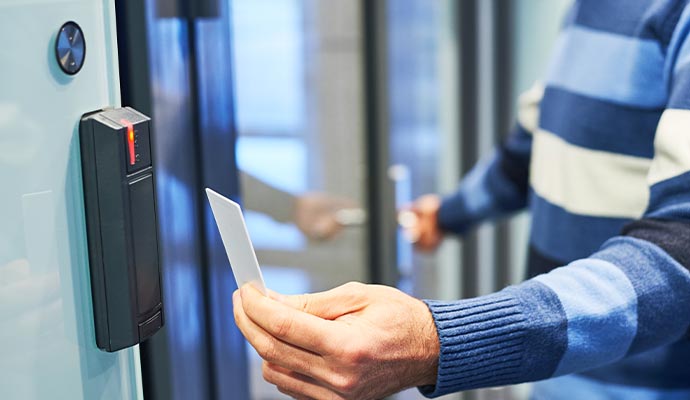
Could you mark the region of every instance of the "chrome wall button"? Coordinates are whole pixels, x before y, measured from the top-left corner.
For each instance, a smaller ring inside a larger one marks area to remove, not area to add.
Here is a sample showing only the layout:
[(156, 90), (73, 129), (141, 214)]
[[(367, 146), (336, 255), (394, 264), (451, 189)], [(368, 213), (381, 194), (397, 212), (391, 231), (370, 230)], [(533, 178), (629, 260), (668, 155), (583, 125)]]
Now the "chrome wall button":
[(70, 75), (74, 75), (80, 71), (84, 63), (86, 50), (85, 40), (81, 29), (78, 24), (72, 21), (68, 21), (60, 27), (56, 40), (55, 47), (55, 52), (58, 64), (65, 73)]

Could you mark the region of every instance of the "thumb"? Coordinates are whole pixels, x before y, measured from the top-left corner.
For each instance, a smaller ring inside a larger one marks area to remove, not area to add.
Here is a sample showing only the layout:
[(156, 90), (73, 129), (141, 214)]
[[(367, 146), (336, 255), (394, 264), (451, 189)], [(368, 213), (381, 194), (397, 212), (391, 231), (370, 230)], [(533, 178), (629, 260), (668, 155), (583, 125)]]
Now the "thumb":
[(333, 320), (344, 315), (357, 311), (363, 308), (365, 304), (364, 288), (367, 286), (360, 283), (352, 282), (327, 291), (317, 293), (287, 296), (278, 294), (274, 292), (268, 293), (271, 297), (291, 307), (324, 319)]

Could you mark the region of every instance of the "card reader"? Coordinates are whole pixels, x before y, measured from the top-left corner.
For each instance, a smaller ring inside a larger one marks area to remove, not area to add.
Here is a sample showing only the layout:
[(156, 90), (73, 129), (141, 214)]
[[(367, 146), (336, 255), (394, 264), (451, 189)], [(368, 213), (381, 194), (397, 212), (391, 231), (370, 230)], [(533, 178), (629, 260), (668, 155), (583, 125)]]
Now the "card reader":
[(151, 150), (151, 120), (147, 117), (129, 107), (107, 109), (85, 114), (80, 123), (80, 144), (92, 297), (97, 347), (112, 352), (138, 344), (154, 334), (163, 326), (164, 320), (160, 274), (154, 174)]

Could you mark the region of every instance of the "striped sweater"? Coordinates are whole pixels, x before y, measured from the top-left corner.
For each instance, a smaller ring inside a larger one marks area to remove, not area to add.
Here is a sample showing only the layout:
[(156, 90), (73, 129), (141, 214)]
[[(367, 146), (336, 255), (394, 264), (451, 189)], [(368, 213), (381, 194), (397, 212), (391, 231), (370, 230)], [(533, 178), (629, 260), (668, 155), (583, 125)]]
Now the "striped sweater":
[(430, 397), (460, 390), (535, 381), (533, 399), (690, 399), (690, 156), (690, 7), (687, 0), (579, 0), (567, 16), (546, 80), (521, 98), (517, 125), (506, 143), (478, 165), (463, 180), (457, 192), (443, 199), (438, 223), (446, 231), (463, 233), (479, 222), (529, 207), (532, 217), (528, 269), (531, 279), (489, 296), (450, 302), (427, 301), (438, 330), (441, 347), (437, 384), (419, 389)]

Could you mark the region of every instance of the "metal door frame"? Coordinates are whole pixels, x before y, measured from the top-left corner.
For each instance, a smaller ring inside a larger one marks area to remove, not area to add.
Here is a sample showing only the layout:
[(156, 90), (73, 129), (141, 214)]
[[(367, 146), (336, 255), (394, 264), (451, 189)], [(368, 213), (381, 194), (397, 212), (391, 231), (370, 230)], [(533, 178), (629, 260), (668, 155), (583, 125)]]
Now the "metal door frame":
[[(217, 229), (204, 196), (203, 188), (209, 186), (229, 197), (239, 200), (239, 184), (236, 168), (220, 169), (218, 165), (235, 166), (235, 123), (234, 118), (230, 11), (228, 3), (215, 0), (198, 1), (190, 0), (157, 0), (155, 10), (147, 10), (147, 3), (140, 0), (116, 0), (121, 76), (122, 103), (133, 106), (152, 117), (155, 101), (150, 73), (147, 13), (155, 12), (162, 17), (185, 20), (187, 29), (187, 45), (189, 49), (188, 71), (193, 123), (193, 132), (169, 132), (193, 136), (194, 148), (189, 150), (195, 164), (194, 182), (188, 182), (196, 194), (198, 232), (190, 232), (190, 239), (201, 256), (200, 274), (201, 280), (190, 286), (198, 291), (203, 301), (203, 315), (197, 315), (205, 342), (196, 350), (204, 355), (200, 367), (207, 380), (197, 390), (196, 395), (213, 399), (249, 399), (249, 381), (244, 340), (234, 325), (231, 297), (236, 288)], [(169, 335), (165, 328), (150, 340), (141, 345), (143, 382), (145, 397), (151, 399), (174, 399), (176, 387), (186, 368), (176, 350), (170, 346)], [(161, 217), (165, 217), (166, 210), (160, 209)], [(216, 112), (221, 105), (223, 113)], [(188, 386), (198, 384), (190, 381)], [(162, 274), (166, 273), (164, 264)]]

